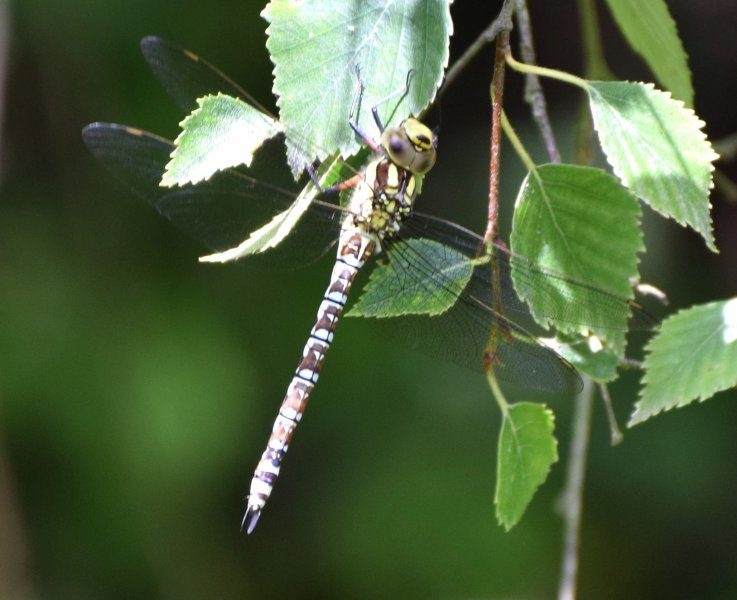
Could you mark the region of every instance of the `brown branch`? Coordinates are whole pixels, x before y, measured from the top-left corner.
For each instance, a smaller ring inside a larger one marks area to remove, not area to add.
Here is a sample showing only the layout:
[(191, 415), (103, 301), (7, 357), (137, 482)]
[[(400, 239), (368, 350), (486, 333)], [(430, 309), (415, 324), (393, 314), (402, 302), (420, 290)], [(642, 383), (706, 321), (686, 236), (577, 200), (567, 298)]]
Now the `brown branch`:
[[(531, 107), (533, 117), (539, 129), (551, 161), (555, 163), (561, 162), (561, 157), (554, 136), (547, 111), (547, 107), (543, 89), (538, 76), (534, 74), (526, 74), (525, 100)], [(536, 64), (536, 58), (529, 14), (526, 0), (516, 0), (516, 8), (515, 17), (519, 29), (520, 53), (524, 62), (530, 64)]]
[(509, 31), (502, 31), (497, 35), (494, 67), (492, 81), (492, 117), (490, 151), (489, 191), (488, 198), (487, 224), (484, 239), (488, 246), (496, 240), (498, 231), (499, 187), (501, 152), (501, 118), (503, 106), (503, 97), (506, 62), (505, 58), (509, 45)]

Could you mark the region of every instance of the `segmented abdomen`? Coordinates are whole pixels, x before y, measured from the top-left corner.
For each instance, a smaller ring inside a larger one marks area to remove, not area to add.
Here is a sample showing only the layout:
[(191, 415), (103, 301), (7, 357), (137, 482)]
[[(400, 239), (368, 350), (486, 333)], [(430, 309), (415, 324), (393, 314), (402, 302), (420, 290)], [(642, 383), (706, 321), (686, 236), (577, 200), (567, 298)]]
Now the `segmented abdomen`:
[(301, 418), (318, 377), (325, 356), (333, 339), (334, 332), (347, 300), (347, 295), (358, 271), (376, 248), (373, 236), (354, 228), (344, 230), (339, 241), (337, 259), (332, 272), (329, 285), (318, 310), (316, 321), (303, 350), (302, 357), (285, 395), (264, 452), (257, 466), (251, 482), (247, 508), (242, 525), (250, 534), (256, 526), (260, 513), (269, 497), (279, 473), (280, 467), (298, 423)]

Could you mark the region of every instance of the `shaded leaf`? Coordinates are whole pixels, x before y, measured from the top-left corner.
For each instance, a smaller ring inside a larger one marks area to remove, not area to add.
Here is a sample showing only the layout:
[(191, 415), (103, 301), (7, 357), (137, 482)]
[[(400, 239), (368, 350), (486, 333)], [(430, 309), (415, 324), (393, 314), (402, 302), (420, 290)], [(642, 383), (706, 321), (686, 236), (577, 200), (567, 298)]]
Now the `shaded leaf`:
[[(465, 288), (473, 272), (473, 265), (465, 255), (447, 246), (428, 239), (418, 238), (401, 241), (388, 250), (388, 260), (386, 264), (379, 263), (373, 270), (363, 293), (349, 311), (350, 316), (367, 317), (394, 317), (406, 315), (440, 315), (454, 305), (461, 290)], [(416, 262), (427, 265), (428, 271), (436, 275), (435, 279), (411, 278), (406, 277), (407, 271), (413, 269)]]
[(644, 387), (628, 426), (639, 424), (662, 411), (684, 406), (694, 401), (706, 400), (718, 392), (737, 385), (737, 298), (729, 300), (701, 305), (681, 311), (664, 321), (660, 331), (650, 342), (646, 348), (647, 356), (644, 363)]
[(618, 25), (631, 47), (642, 56), (663, 87), (671, 91), (674, 97), (681, 100), (688, 106), (693, 106), (693, 88), (685, 50), (680, 38), (674, 21), (664, 0), (649, 0), (645, 2), (638, 0), (606, 0)]
[(654, 89), (652, 85), (640, 83), (588, 81), (587, 86), (594, 123), (604, 152), (615, 173), (626, 186), (658, 212), (694, 229), (703, 237), (711, 250), (716, 251), (710, 215), (709, 191), (712, 186), (713, 161), (718, 158), (701, 129), (704, 124), (690, 109), (684, 108), (683, 103), (672, 99), (668, 93)]
[(502, 428), (500, 433), (498, 452), (498, 469), (495, 498), (497, 520), (508, 530), (518, 523), (539, 486), (545, 481), (552, 465), (558, 460), (557, 442), (553, 434), (554, 428), (554, 415), (546, 406), (536, 403), (524, 402), (511, 405), (503, 416)]

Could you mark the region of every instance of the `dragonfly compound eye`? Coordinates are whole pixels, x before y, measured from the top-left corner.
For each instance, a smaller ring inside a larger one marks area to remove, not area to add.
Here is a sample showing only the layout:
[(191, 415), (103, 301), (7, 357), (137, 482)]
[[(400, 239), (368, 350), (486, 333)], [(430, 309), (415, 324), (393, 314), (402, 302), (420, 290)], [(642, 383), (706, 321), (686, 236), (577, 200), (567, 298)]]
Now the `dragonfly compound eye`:
[(382, 137), (382, 144), (390, 159), (398, 166), (416, 174), (423, 174), (430, 170), (434, 164), (436, 156), (435, 147), (435, 138), (431, 130), (415, 119), (410, 118), (404, 121), (399, 127), (386, 130)]

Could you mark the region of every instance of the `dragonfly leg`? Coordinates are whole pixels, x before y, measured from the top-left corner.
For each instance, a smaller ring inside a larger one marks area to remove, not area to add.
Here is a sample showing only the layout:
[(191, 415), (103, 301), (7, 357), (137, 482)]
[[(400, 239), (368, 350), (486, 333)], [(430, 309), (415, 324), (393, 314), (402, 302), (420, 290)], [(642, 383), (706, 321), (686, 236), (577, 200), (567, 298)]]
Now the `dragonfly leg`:
[(322, 187), (317, 173), (312, 165), (309, 165), (306, 169), (309, 176), (313, 184), (318, 190), (320, 194), (333, 194), (354, 187), (364, 180), (363, 175), (359, 173), (350, 178), (338, 183), (332, 185), (328, 187)]
[[(365, 86), (361, 77), (359, 66), (356, 64), (356, 75), (358, 82), (358, 92), (353, 101), (349, 115), (349, 125), (360, 139), (375, 152), (381, 152), (381, 147), (361, 129), (358, 123), (357, 115), (359, 110)], [(414, 73), (414, 69), (410, 69), (404, 86), (391, 92), (373, 105), (371, 111), (375, 122), (380, 134), (384, 133), (385, 127), (378, 113), (378, 107), (395, 97), (400, 96), (400, 100), (409, 93), (411, 81)]]
[(414, 74), (414, 69), (410, 69), (408, 72), (405, 84), (402, 88), (397, 89), (378, 101), (372, 106), (371, 111), (375, 122), (380, 132), (383, 133), (385, 128), (378, 113), (378, 107), (395, 97), (400, 95), (400, 100), (409, 93), (411, 80)]
[[(358, 90), (354, 97), (351, 107), (348, 120), (349, 125), (360, 139), (370, 148), (375, 152), (381, 152), (380, 146), (365, 132), (358, 126), (358, 115), (362, 101), (365, 86), (360, 73), (360, 67), (356, 63), (355, 68)], [(379, 121), (379, 127), (381, 133), (384, 130)]]

